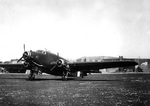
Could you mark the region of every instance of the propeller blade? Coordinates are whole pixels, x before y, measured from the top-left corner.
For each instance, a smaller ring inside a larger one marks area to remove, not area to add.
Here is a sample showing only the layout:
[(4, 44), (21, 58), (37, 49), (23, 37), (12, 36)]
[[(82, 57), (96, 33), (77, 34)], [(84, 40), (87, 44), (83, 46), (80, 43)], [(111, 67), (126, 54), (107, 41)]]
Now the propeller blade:
[(17, 62), (17, 63), (22, 60), (23, 56), (24, 58), (25, 48), (25, 43), (23, 46), (24, 51), (23, 55)]
[(23, 55), (17, 62), (17, 63), (21, 61), (23, 57)]
[(25, 43), (23, 46), (24, 51), (25, 53)]
[(50, 71), (53, 71), (57, 66), (57, 64), (53, 66)]
[(20, 71), (25, 67), (23, 66), (18, 70), (18, 72), (22, 72)]

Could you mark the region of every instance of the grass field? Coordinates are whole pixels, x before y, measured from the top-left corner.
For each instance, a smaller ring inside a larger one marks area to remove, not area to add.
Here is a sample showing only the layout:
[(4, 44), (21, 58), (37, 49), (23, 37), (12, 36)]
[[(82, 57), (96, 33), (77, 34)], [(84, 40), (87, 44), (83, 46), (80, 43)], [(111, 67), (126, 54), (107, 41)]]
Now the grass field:
[(36, 80), (32, 81), (30, 81), (26, 79), (28, 76), (24, 74), (0, 74), (0, 106), (55, 106), (128, 106), (126, 105), (133, 106), (149, 106), (150, 102), (150, 74), (146, 74), (141, 73), (137, 74), (96, 74), (88, 76), (82, 79), (78, 78), (70, 78), (66, 81), (62, 81), (60, 77), (51, 76), (47, 75), (36, 76)]

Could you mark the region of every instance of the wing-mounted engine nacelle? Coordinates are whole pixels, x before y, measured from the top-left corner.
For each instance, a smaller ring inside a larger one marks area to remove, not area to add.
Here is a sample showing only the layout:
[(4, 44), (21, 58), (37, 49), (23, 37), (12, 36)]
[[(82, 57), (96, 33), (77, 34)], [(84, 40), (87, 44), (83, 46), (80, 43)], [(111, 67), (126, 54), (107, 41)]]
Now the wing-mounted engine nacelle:
[(60, 67), (68, 65), (67, 64), (67, 62), (65, 60), (61, 59), (60, 58), (57, 62), (57, 66)]

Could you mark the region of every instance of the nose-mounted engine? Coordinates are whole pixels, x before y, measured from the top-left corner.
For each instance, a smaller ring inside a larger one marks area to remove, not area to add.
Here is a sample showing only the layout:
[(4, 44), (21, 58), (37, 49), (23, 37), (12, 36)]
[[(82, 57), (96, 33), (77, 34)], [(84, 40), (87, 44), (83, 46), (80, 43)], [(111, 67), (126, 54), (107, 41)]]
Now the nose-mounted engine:
[(22, 60), (25, 61), (24, 64), (25, 67), (28, 67), (31, 57), (31, 54), (29, 50), (29, 52), (25, 51), (22, 56), (18, 61), (18, 62)]
[(24, 67), (28, 70), (30, 70), (29, 79), (31, 79), (31, 80), (35, 78), (35, 73), (36, 75), (37, 70), (34, 69), (36, 68), (34, 63), (33, 58), (31, 55), (32, 52), (30, 51), (26, 52), (28, 51), (25, 51), (22, 56), (18, 61), (18, 62), (22, 60), (24, 61)]
[(29, 59), (28, 58), (28, 52), (24, 52), (23, 55), (22, 59), (23, 58), (25, 60)]

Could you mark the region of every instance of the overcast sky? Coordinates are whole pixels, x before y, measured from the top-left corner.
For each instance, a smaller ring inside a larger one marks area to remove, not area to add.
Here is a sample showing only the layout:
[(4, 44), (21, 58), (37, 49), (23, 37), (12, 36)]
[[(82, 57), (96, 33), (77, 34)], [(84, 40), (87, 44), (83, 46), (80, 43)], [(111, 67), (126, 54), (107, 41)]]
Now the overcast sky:
[(49, 50), (54, 53), (59, 52), (60, 55), (66, 58), (73, 59), (78, 58), (84, 56), (117, 56), (121, 55), (125, 57), (133, 57), (150, 58), (150, 0), (0, 0), (0, 50), (0, 61), (9, 60), (13, 58), (21, 58), (23, 51), (23, 44), (26, 44), (26, 50), (32, 50), (45, 49)]

